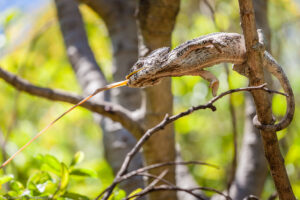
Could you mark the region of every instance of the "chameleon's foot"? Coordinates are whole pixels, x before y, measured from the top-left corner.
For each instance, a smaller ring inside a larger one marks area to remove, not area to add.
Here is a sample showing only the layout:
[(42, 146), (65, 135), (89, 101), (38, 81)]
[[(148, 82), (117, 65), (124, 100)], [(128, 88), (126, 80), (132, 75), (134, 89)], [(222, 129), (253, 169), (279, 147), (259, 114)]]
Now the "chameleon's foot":
[(269, 124), (262, 124), (258, 119), (257, 115), (255, 115), (253, 119), (253, 123), (256, 128), (266, 131), (278, 131), (278, 128), (276, 124), (274, 126), (274, 124), (276, 120), (276, 119), (273, 115), (272, 118), (273, 118), (271, 123)]
[(217, 93), (219, 86), (219, 80), (210, 72), (202, 69), (202, 70), (193, 71), (195, 72), (191, 74), (194, 75), (198, 75), (202, 77), (204, 79), (210, 83), (210, 87), (212, 90), (212, 95), (215, 96), (217, 95)]
[(243, 63), (241, 64), (234, 64), (232, 68), (233, 70), (246, 77), (250, 76), (249, 75), (249, 67), (247, 63)]
[(218, 94), (217, 93), (219, 86), (219, 81), (218, 80), (214, 80), (210, 82), (210, 87), (212, 90), (212, 94), (214, 97)]
[(218, 94), (217, 93), (219, 86), (219, 80), (210, 72), (202, 69), (200, 70), (196, 69), (198, 70), (190, 71), (184, 74), (185, 75), (199, 76), (201, 77), (210, 83), (209, 87), (212, 89), (212, 94), (214, 97)]

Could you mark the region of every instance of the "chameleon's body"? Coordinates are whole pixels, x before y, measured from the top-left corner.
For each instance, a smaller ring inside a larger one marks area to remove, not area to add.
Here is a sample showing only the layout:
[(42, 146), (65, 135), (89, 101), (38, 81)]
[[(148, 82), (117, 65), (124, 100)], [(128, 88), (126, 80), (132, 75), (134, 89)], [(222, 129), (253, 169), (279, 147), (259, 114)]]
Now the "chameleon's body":
[[(170, 48), (164, 47), (154, 51), (146, 57), (139, 59), (133, 67), (130, 74), (126, 77), (128, 80), (127, 86), (132, 87), (144, 87), (157, 84), (162, 78), (167, 77), (190, 75), (193, 76), (200, 76), (211, 83), (213, 95), (215, 96), (218, 88), (219, 82), (215, 76), (210, 72), (209, 72), (204, 69), (219, 63), (226, 62), (233, 63), (234, 65), (233, 69), (243, 75), (248, 76), (249, 69), (246, 63), (246, 52), (244, 39), (242, 35), (235, 33), (214, 33), (188, 41), (180, 45), (171, 51)], [(280, 65), (275, 60), (267, 51), (263, 51), (263, 66), (280, 81), (280, 83), (287, 95), (287, 111), (285, 116), (278, 124), (272, 125), (261, 125), (256, 119), (255, 123), (257, 127), (272, 130), (280, 130), (288, 126), (292, 119), (294, 114), (294, 98), (292, 90), (288, 80)]]
[[(1, 168), (7, 165), (12, 159), (49, 128), (62, 117), (100, 92), (109, 89), (126, 85), (126, 84), (130, 87), (142, 87), (151, 86), (156, 84), (165, 77), (183, 76), (185, 75), (200, 76), (211, 83), (212, 91), (214, 96), (216, 95), (219, 83), (216, 77), (208, 71), (203, 69), (219, 63), (228, 62), (235, 64), (233, 69), (241, 74), (248, 76), (249, 67), (245, 64), (246, 60), (246, 53), (243, 36), (235, 33), (214, 33), (191, 40), (182, 44), (170, 52), (170, 48), (165, 47), (155, 50), (147, 56), (138, 60), (132, 68), (131, 71), (124, 81), (114, 83), (98, 89), (92, 94), (85, 98), (81, 101), (62, 114), (48, 125), (7, 160), (0, 167)], [(273, 130), (277, 131), (283, 129), (289, 125), (294, 115), (294, 98), (292, 90), (288, 80), (280, 65), (275, 61), (269, 53), (265, 51), (263, 54), (263, 59), (264, 67), (279, 80), (287, 96), (287, 109), (286, 114), (281, 121), (274, 125), (263, 125), (256, 119), (254, 122), (257, 127), (267, 130)]]
[[(164, 47), (153, 51), (149, 56), (139, 59), (130, 71), (135, 72), (129, 78), (128, 86), (133, 87), (140, 87), (153, 85), (163, 77), (191, 75), (203, 76), (203, 78), (211, 82), (210, 80), (217, 81), (217, 79), (209, 72), (203, 69), (222, 62), (230, 62), (236, 64), (242, 64), (245, 60), (245, 48), (243, 39), (241, 35), (233, 33), (214, 33), (185, 42), (171, 51), (170, 48)], [(139, 72), (139, 68), (143, 68)]]

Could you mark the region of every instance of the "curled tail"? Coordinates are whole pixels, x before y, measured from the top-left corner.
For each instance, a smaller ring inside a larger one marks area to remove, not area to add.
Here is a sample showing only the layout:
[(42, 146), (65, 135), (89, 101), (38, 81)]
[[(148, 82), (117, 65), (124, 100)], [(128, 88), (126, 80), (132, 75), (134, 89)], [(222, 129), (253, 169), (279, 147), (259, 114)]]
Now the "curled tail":
[(293, 118), (295, 109), (295, 104), (294, 95), (291, 86), (287, 77), (285, 73), (282, 68), (270, 54), (266, 51), (264, 53), (264, 59), (263, 64), (266, 69), (273, 75), (278, 79), (284, 91), (287, 95), (286, 98), (287, 104), (287, 108), (285, 116), (277, 123), (273, 125), (267, 125), (261, 124), (258, 120), (256, 116), (254, 119), (254, 124), (257, 128), (262, 129), (268, 131), (279, 131), (287, 127), (291, 122)]

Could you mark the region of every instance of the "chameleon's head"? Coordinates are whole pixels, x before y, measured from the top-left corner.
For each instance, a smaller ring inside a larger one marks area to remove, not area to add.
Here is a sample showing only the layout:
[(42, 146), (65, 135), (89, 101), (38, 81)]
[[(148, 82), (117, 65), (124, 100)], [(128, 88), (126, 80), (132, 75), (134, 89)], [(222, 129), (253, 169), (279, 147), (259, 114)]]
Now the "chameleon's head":
[(126, 84), (130, 87), (142, 87), (151, 86), (159, 83), (162, 78), (163, 77), (157, 77), (158, 73), (162, 67), (162, 65), (166, 60), (167, 56), (170, 51), (170, 47), (162, 47), (150, 53), (148, 56), (140, 58), (139, 59), (133, 66), (130, 71), (130, 72), (126, 77), (127, 80), (128, 78), (128, 84)]

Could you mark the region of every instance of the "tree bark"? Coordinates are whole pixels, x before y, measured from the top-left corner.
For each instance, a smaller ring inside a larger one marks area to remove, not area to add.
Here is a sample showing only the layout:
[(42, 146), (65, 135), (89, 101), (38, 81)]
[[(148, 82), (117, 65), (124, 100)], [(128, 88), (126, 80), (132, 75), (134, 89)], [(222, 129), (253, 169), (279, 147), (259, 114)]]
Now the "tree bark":
[[(245, 114), (245, 118), (244, 135), (240, 153), (239, 158), (239, 162), (234, 181), (233, 182), (230, 188), (230, 192), (229, 193), (232, 198), (236, 200), (242, 199), (250, 195), (261, 196), (267, 174), (267, 163), (264, 154), (262, 141), (259, 130), (253, 126), (252, 120), (256, 113), (254, 103), (250, 95), (246, 94), (246, 100), (245, 105), (246, 109)], [(270, 28), (268, 23), (267, 14), (267, 0), (254, 0), (253, 3), (254, 3), (255, 17), (258, 28), (262, 29), (267, 42), (266, 48), (270, 53)], [(269, 87), (273, 84), (269, 73), (265, 73), (265, 78), (267, 82)]]
[[(106, 84), (105, 79), (99, 67), (89, 46), (86, 34), (84, 28), (84, 24), (78, 8), (78, 4), (73, 0), (55, 0), (58, 17), (66, 48), (70, 62), (78, 80), (85, 94), (90, 94), (96, 89)], [(113, 45), (114, 63), (114, 78), (119, 81), (127, 72), (137, 57), (137, 42), (135, 29), (131, 27), (133, 19), (134, 8), (125, 7), (124, 12), (120, 12), (126, 16), (119, 16), (118, 22), (113, 23), (109, 28)], [(126, 154), (136, 142), (135, 138), (126, 130), (122, 128), (119, 124), (107, 119), (102, 120), (101, 115), (94, 115), (97, 123), (102, 124), (103, 132), (103, 142), (105, 150), (105, 154), (106, 158), (115, 173), (117, 172)], [(119, 103), (132, 109), (136, 108), (132, 105), (139, 105), (139, 93), (133, 90), (124, 89), (117, 92), (117, 97), (112, 99), (120, 99)], [(143, 187), (143, 181), (141, 177), (136, 177), (126, 182), (120, 186), (129, 193), (139, 187)], [(142, 160), (139, 154), (131, 164), (130, 169), (136, 169), (142, 166)], [(104, 101), (104, 94), (95, 96), (94, 101)], [(129, 18), (132, 18), (129, 22), (129, 27), (125, 29), (128, 24), (124, 23), (121, 27), (117, 26)], [(109, 95), (106, 95), (106, 100), (109, 100)], [(129, 6), (130, 4), (122, 3)], [(119, 13), (116, 9), (114, 12)], [(131, 28), (133, 29), (131, 33)]]
[[(175, 24), (175, 20), (179, 9), (179, 0), (139, 0), (138, 13), (139, 41), (139, 52), (140, 56), (144, 56), (153, 50), (165, 46), (171, 46), (171, 35)], [(173, 98), (171, 90), (171, 79), (169, 78), (164, 80), (157, 86), (144, 89), (146, 98), (145, 107), (145, 112), (143, 116), (145, 127), (149, 128), (159, 123), (164, 117), (166, 113), (171, 114), (173, 106)], [(174, 128), (170, 125), (150, 139), (144, 146), (144, 154), (147, 165), (163, 162), (174, 161), (176, 156), (175, 145)], [(156, 192), (150, 194), (150, 199), (157, 200), (176, 200), (176, 193), (170, 191), (166, 191), (164, 192)], [(175, 184), (175, 167), (169, 169), (169, 173), (163, 178)], [(158, 168), (160, 169), (151, 170), (150, 173), (158, 175), (167, 168)]]

